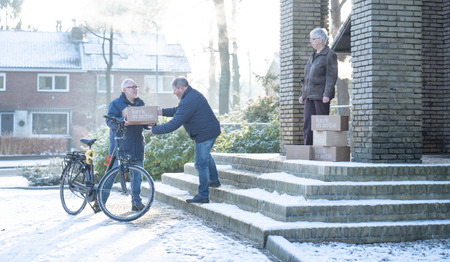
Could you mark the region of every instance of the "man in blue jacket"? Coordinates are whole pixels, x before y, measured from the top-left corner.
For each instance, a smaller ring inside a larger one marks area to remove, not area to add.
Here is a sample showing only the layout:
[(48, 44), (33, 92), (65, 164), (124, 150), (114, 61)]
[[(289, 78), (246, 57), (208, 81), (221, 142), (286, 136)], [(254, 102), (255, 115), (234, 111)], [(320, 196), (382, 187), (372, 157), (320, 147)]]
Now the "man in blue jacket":
[[(132, 161), (137, 165), (142, 167), (144, 158), (144, 138), (142, 133), (145, 126), (141, 125), (131, 125), (125, 120), (125, 125), (127, 128), (126, 139), (120, 141), (120, 153), (122, 158), (124, 158), (128, 155), (130, 155)], [(108, 115), (116, 118), (120, 120), (124, 120), (124, 117), (121, 112), (127, 107), (132, 106), (145, 106), (144, 102), (138, 97), (138, 87), (135, 81), (131, 79), (125, 79), (121, 84), (122, 91), (121, 95), (109, 104)], [(140, 189), (142, 178), (139, 176), (132, 174), (131, 176), (132, 204), (132, 211), (140, 211), (145, 207), (142, 203), (140, 196)], [(115, 145), (114, 137), (118, 127), (111, 120), (107, 119), (106, 122), (110, 130), (109, 155), (112, 155)], [(108, 181), (106, 187), (111, 188), (113, 181)], [(114, 163), (113, 167), (117, 165), (117, 159)], [(104, 196), (105, 200), (109, 196)]]
[(198, 194), (191, 199), (185, 200), (189, 203), (209, 203), (209, 186), (216, 187), (220, 186), (217, 170), (215, 162), (210, 153), (216, 139), (221, 133), (220, 125), (205, 97), (199, 92), (191, 87), (185, 77), (177, 77), (172, 81), (173, 94), (177, 96), (180, 100), (178, 106), (173, 108), (165, 108), (159, 114), (169, 117), (173, 117), (171, 121), (163, 125), (151, 127), (148, 133), (161, 134), (169, 133), (176, 130), (183, 125), (190, 138), (195, 141), (195, 166), (199, 175), (199, 181)]

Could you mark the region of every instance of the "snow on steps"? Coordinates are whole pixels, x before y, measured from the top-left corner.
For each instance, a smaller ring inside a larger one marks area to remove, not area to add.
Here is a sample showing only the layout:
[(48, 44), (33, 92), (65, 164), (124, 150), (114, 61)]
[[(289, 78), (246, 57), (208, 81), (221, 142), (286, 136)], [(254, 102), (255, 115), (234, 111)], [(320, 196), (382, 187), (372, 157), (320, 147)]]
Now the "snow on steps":
[[(450, 217), (442, 217), (442, 210), (450, 210), (450, 200), (338, 200), (334, 201), (324, 200), (308, 200), (301, 196), (295, 196), (284, 194), (280, 194), (276, 191), (270, 192), (260, 188), (256, 188), (244, 189), (229, 185), (223, 185), (218, 188), (210, 188), (210, 200), (216, 202), (222, 202), (235, 205), (244, 210), (252, 212), (259, 212), (264, 215), (283, 222), (307, 221), (326, 222), (358, 222), (381, 221), (419, 220), (430, 219), (441, 219)], [(196, 194), (198, 186), (198, 177), (189, 174), (177, 173), (166, 173), (162, 178), (163, 183), (185, 189), (192, 195)]]
[[(270, 155), (213, 155), (217, 163), (227, 165), (218, 165), (219, 176), (222, 183), (221, 188), (210, 188), (210, 204), (188, 204), (184, 201), (197, 193), (198, 181), (197, 173), (192, 163), (185, 165), (185, 174), (163, 174), (163, 182), (156, 186), (156, 197), (162, 200), (243, 235), (264, 247), (269, 235), (281, 236), (291, 241), (307, 241), (312, 242), (335, 241), (354, 243), (394, 242), (436, 238), (446, 238), (450, 236), (450, 182), (447, 181), (450, 165), (426, 165), (422, 166), (406, 165), (368, 165), (367, 170), (363, 165), (352, 163), (320, 163), (283, 161), (280, 157)], [(379, 174), (383, 179), (377, 178)]]
[[(256, 187), (296, 196), (302, 196), (308, 199), (348, 200), (353, 199), (357, 200), (366, 199), (395, 199), (399, 200), (438, 199), (450, 199), (450, 181), (417, 181), (413, 180), (403, 181), (377, 181), (355, 182), (349, 181), (327, 182), (315, 179), (301, 177), (283, 172), (274, 172), (270, 173), (254, 172), (234, 169), (229, 165), (217, 165), (219, 173), (220, 180), (232, 185), (243, 188), (252, 188)], [(198, 175), (193, 163), (187, 163), (184, 167), (185, 173)]]
[(307, 221), (289, 222), (282, 222), (263, 215), (257, 212), (251, 212), (240, 209), (235, 205), (223, 203), (193, 204), (188, 204), (185, 200), (192, 197), (189, 192), (163, 183), (158, 183), (155, 185), (156, 191), (156, 198), (161, 201), (165, 202), (194, 214), (202, 218), (240, 234), (256, 242), (259, 247), (264, 247), (268, 236), (271, 235), (279, 235), (291, 241), (309, 241), (313, 242), (328, 241), (334, 241), (354, 243), (397, 242), (415, 240), (419, 231), (422, 235), (429, 236), (425, 238), (439, 237), (443, 234), (449, 234), (450, 224), (450, 220), (420, 221), (394, 222), (337, 223), (311, 222)]

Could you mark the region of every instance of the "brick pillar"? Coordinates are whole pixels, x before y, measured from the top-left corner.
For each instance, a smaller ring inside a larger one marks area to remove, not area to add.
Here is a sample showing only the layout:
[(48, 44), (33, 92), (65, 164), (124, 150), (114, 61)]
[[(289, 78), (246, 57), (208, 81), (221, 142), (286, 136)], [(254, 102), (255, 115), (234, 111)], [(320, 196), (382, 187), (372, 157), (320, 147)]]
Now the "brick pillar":
[(446, 107), (444, 108), (443, 113), (445, 117), (444, 128), (444, 144), (443, 153), (450, 154), (450, 54), (450, 1), (446, 0), (443, 0), (444, 4), (443, 9), (443, 16), (444, 24), (443, 28), (444, 34), (444, 59), (445, 80), (444, 82), (446, 86), (444, 94), (445, 99), (444, 103)]
[(281, 20), (280, 25), (281, 29), (280, 46), (280, 120), (281, 142), (281, 154), (285, 153), (284, 145), (303, 144), (302, 126), (303, 118), (303, 105), (298, 104), (298, 99), (301, 89), (300, 78), (303, 77), (304, 67), (313, 49), (309, 42), (309, 34), (311, 30), (317, 27), (323, 27), (328, 28), (328, 0), (280, 0), (280, 4)]
[(352, 101), (354, 106), (352, 124), (352, 161), (374, 163), (420, 163), (422, 155), (422, 104), (421, 93), (422, 85), (421, 24), (421, 11), (422, 1), (408, 0), (379, 0), (375, 1), (359, 0), (353, 0), (352, 21), (352, 34), (351, 38), (352, 46), (353, 84)]
[(430, 154), (441, 153), (445, 151), (445, 146), (448, 145), (448, 130), (449, 126), (448, 103), (448, 90), (446, 96), (446, 89), (448, 89), (449, 78), (448, 80), (449, 46), (444, 44), (448, 41), (448, 24), (445, 26), (445, 10), (444, 5), (447, 5), (448, 10), (449, 0), (423, 0), (422, 17), (423, 75), (423, 90), (422, 94), (423, 100), (423, 152)]

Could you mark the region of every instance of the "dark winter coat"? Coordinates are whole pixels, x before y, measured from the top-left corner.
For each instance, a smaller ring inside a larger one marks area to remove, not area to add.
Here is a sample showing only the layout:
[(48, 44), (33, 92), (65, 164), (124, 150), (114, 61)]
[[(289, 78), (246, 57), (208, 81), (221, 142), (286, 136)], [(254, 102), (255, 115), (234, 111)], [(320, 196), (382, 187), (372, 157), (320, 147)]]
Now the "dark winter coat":
[(337, 55), (327, 46), (320, 52), (314, 51), (311, 55), (306, 65), (304, 73), (304, 78), (302, 92), (302, 99), (321, 100), (325, 97), (332, 99), (335, 97), (335, 85), (338, 75), (338, 70)]
[[(143, 125), (130, 125), (125, 128), (127, 128), (126, 139), (119, 142), (121, 157), (125, 157), (127, 155), (131, 155), (131, 160), (135, 161), (144, 160), (144, 139), (142, 134), (144, 127)], [(132, 103), (127, 99), (125, 94), (121, 92), (121, 95), (110, 103), (108, 111), (108, 115), (116, 118), (120, 120), (123, 120), (122, 112), (126, 107), (131, 106), (145, 106), (144, 102), (138, 98), (135, 99), (134, 103)], [(106, 122), (110, 129), (110, 137), (109, 156), (113, 153), (115, 143), (114, 139), (117, 126), (106, 118)]]
[(183, 94), (181, 99), (177, 107), (163, 109), (163, 116), (173, 117), (171, 121), (163, 125), (154, 126), (151, 131), (155, 134), (162, 134), (169, 133), (177, 129), (183, 125), (192, 140), (199, 143), (219, 136), (221, 132), (220, 125), (205, 97), (201, 93), (189, 86)]

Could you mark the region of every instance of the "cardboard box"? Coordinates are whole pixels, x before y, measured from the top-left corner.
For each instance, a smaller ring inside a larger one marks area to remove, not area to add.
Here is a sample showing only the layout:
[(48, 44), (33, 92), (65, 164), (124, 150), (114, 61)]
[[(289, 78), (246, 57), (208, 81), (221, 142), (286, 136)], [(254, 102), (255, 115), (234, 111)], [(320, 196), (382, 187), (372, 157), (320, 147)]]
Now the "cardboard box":
[(314, 132), (313, 130), (313, 145), (318, 146), (334, 146), (336, 147), (347, 146), (347, 132), (349, 131), (319, 131), (315, 130)]
[(131, 123), (133, 125), (144, 125), (152, 123), (156, 123), (158, 119), (158, 114), (157, 107), (155, 106), (142, 106), (140, 107), (126, 107), (122, 112), (123, 117), (124, 115), (124, 119)]
[(298, 159), (305, 160), (311, 160), (313, 156), (313, 147), (308, 145), (285, 145), (286, 153), (286, 160), (300, 160)]
[(314, 146), (313, 149), (314, 153), (313, 156), (313, 160), (326, 161), (334, 161), (332, 162), (341, 161), (350, 161), (350, 147), (347, 146), (343, 147), (330, 147)]
[(324, 130), (331, 131), (347, 131), (348, 129), (348, 124), (349, 118), (348, 116), (334, 115), (312, 115), (311, 124), (311, 130), (326, 131)]

